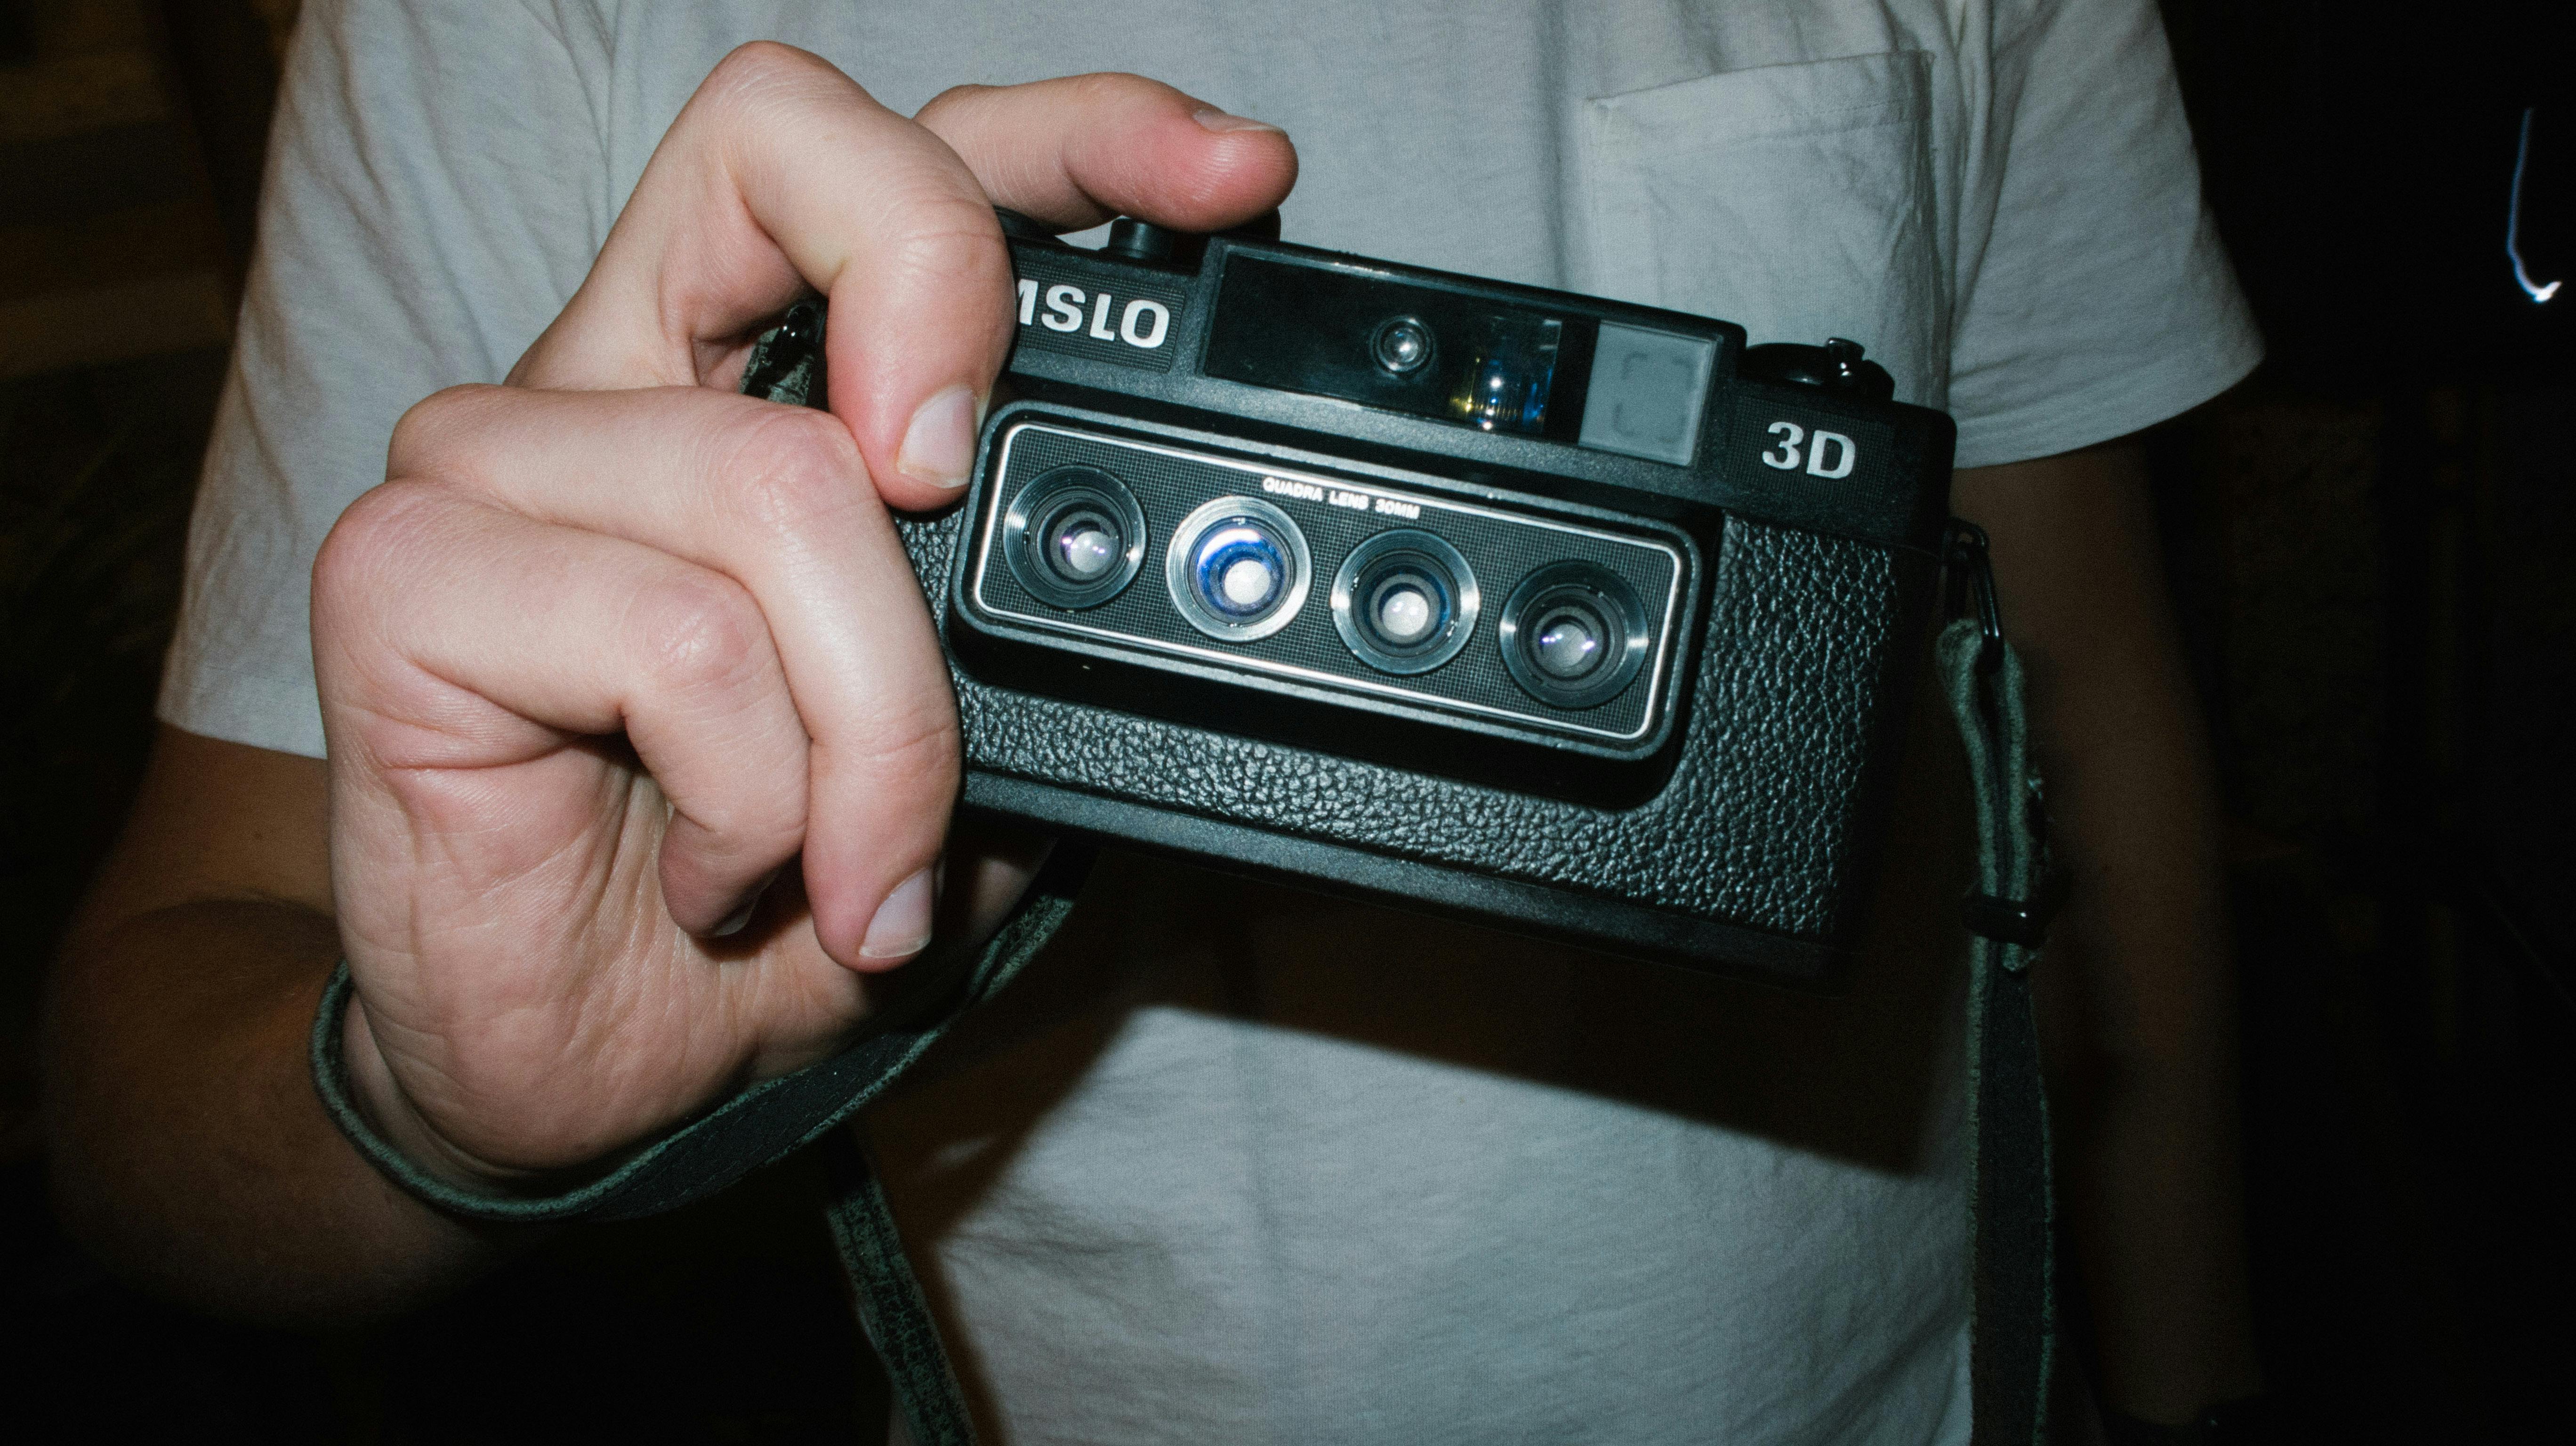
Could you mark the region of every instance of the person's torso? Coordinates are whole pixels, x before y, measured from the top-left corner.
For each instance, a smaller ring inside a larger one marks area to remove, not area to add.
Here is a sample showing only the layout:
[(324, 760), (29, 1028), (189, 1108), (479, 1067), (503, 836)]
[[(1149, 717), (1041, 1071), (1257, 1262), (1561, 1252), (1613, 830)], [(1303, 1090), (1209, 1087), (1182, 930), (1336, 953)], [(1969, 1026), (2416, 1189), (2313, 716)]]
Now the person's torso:
[[(1957, 830), (1920, 806), (1898, 841), (1877, 947), (1847, 999), (1806, 999), (1111, 855), (1068, 936), (869, 1126), (978, 1413), (1013, 1441), (1949, 1440), (1964, 1435), (1964, 1213), (1957, 1154), (1956, 999), (1945, 916)], [(1983, 11), (1939, 4), (1486, 4), (1151, 4), (610, 6), (607, 183), (622, 197), (685, 96), (725, 49), (758, 35), (812, 48), (907, 114), (946, 86), (1130, 69), (1289, 130), (1303, 167), (1282, 219), (1289, 240), (1512, 280), (1595, 292), (1743, 322), (1756, 340), (1863, 339), (1912, 402), (1944, 402), (1962, 154), (1977, 61), (1957, 53)], [(1936, 746), (1915, 792), (1939, 794), (1955, 762)]]

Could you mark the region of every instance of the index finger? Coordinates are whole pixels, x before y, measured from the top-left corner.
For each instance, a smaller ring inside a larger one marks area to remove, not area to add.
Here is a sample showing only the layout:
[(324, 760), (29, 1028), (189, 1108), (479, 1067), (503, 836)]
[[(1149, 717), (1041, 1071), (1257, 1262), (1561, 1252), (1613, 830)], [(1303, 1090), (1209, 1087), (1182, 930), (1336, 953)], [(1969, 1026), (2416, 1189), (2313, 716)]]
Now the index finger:
[(1213, 231), (1240, 224), (1278, 206), (1296, 182), (1298, 163), (1294, 146), (1278, 127), (1222, 110), (1163, 83), (1129, 74), (1099, 73), (1001, 87), (959, 86), (934, 98), (915, 117), (964, 160), (991, 201), (1062, 229), (1081, 229), (1124, 214), (1182, 231)]
[(1082, 224), (1109, 206), (1181, 228), (1216, 229), (1270, 210), (1294, 180), (1294, 152), (1274, 129), (1242, 125), (1175, 90), (1134, 76), (1091, 77), (943, 96), (925, 118), (954, 128), (973, 154), (973, 166), (931, 129), (888, 110), (824, 60), (787, 47), (762, 43), (737, 50), (705, 81), (663, 140), (583, 287), (513, 377), (541, 387), (623, 387), (696, 383), (809, 285), (830, 297), (834, 321), (827, 338), (831, 409), (851, 433), (876, 491), (896, 507), (929, 508), (951, 501), (971, 466), (974, 431), (1010, 344), (1015, 300), (1009, 255), (990, 206), (998, 200), (1064, 225)]

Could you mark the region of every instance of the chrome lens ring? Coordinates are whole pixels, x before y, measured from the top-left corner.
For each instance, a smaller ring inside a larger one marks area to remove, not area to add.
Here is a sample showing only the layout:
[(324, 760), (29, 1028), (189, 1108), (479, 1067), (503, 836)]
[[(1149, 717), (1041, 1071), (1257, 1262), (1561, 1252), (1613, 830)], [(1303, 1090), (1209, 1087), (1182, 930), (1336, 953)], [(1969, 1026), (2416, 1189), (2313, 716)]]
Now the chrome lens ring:
[(1481, 590), (1467, 561), (1444, 539), (1420, 529), (1396, 529), (1372, 535), (1355, 548), (1337, 571), (1329, 594), (1334, 626), (1355, 656), (1381, 672), (1403, 676), (1427, 673), (1454, 658), (1472, 637), (1481, 609)]
[(1241, 643), (1269, 637), (1288, 625), (1302, 606), (1311, 587), (1312, 559), (1302, 532), (1288, 515), (1268, 502), (1242, 495), (1217, 498), (1193, 510), (1176, 528), (1166, 551), (1166, 587), (1178, 612), (1198, 631), (1222, 641)]
[(1570, 561), (1545, 565), (1519, 582), (1500, 613), (1496, 636), (1507, 671), (1524, 691), (1543, 703), (1566, 709), (1590, 708), (1608, 702), (1626, 690), (1644, 666), (1650, 643), (1644, 608), (1630, 584), (1599, 564)]
[(1118, 596), (1140, 571), (1147, 544), (1147, 521), (1133, 494), (1117, 477), (1097, 467), (1074, 465), (1048, 470), (1022, 488), (1003, 513), (1000, 542), (1007, 567), (1024, 588), (1045, 602), (1071, 609), (1095, 607)]

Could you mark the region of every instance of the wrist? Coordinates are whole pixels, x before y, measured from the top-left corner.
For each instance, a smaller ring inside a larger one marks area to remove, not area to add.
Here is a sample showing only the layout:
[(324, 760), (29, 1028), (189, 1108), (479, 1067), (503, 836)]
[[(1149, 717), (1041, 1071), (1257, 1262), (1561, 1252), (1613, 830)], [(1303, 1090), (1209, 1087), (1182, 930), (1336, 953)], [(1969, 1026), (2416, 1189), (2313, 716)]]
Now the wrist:
[(430, 1123), (402, 1088), (373, 1033), (363, 999), (352, 990), (341, 1026), (342, 1059), (346, 1070), (349, 1102), (377, 1136), (419, 1171), (463, 1192), (493, 1198), (506, 1198), (534, 1179), (532, 1172), (495, 1165), (454, 1144)]

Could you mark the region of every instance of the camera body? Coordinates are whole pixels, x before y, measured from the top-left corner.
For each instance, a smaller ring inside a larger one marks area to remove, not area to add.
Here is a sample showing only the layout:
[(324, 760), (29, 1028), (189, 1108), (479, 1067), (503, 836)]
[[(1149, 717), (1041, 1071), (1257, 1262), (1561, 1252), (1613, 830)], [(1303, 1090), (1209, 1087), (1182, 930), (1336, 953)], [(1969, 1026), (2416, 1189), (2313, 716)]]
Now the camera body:
[[(1850, 343), (1752, 348), (1735, 324), (1297, 247), (1256, 235), (1184, 236), (1121, 220), (1101, 251), (1074, 248), (1006, 214), (1018, 281), (1018, 340), (962, 506), (903, 530), (952, 660), (965, 741), (964, 804), (1057, 831), (1643, 957), (1809, 985), (1829, 985), (1857, 927), (1934, 592), (1955, 428), (1944, 414), (1891, 401), (1888, 376)], [(755, 353), (745, 390), (820, 404), (820, 318), (802, 309)]]

